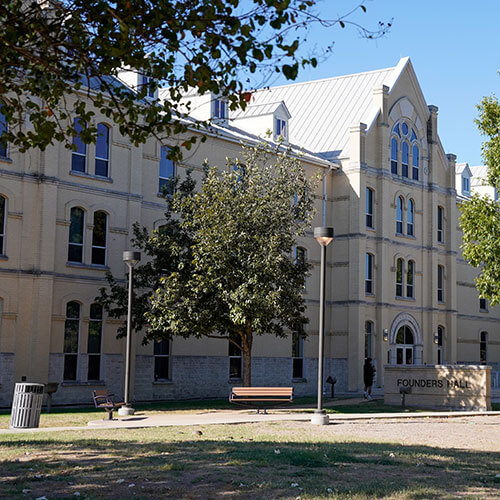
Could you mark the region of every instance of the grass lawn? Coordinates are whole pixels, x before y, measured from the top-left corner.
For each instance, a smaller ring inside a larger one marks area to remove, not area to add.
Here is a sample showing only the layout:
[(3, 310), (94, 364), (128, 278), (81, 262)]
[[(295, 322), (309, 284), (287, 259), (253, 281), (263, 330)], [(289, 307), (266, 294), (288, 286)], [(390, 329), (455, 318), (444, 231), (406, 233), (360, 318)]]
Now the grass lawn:
[(132, 497), (142, 499), (178, 498), (297, 499), (405, 499), (498, 498), (500, 481), (496, 476), (500, 466), (498, 453), (411, 445), (346, 435), (340, 426), (317, 427), (303, 422), (271, 422), (255, 424), (200, 426), (195, 428), (177, 427), (163, 428), (72, 431), (58, 433), (0, 435), (0, 498), (76, 498), (119, 498)]

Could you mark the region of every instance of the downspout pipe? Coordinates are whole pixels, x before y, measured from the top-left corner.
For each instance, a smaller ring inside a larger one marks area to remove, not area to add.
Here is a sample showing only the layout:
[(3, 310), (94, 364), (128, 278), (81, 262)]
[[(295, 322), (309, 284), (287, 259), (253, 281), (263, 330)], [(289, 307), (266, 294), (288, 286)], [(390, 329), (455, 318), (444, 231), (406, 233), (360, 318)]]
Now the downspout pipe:
[(333, 165), (330, 165), (327, 170), (323, 175), (323, 190), (322, 217), (322, 226), (326, 228), (326, 209), (327, 195), (326, 180), (326, 176), (330, 173), (333, 168)]

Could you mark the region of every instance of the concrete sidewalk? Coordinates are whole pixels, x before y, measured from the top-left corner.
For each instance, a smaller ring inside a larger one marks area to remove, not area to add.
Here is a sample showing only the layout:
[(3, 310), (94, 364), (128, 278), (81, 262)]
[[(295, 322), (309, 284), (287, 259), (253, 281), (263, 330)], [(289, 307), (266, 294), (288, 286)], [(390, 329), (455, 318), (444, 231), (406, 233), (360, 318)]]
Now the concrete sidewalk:
[[(147, 415), (140, 412), (133, 416), (111, 420), (94, 420), (89, 422), (87, 426), (61, 427), (52, 427), (32, 429), (0, 429), (0, 434), (37, 433), (43, 432), (78, 431), (105, 429), (117, 429), (126, 428), (131, 429), (155, 427), (180, 426), (198, 426), (220, 424), (232, 424), (253, 423), (275, 421), (310, 421), (312, 413), (300, 409), (294, 410), (272, 410), (266, 414), (258, 414), (254, 411), (244, 410), (218, 410), (201, 413), (177, 413), (165, 411), (161, 414)], [(338, 424), (354, 421), (365, 421), (385, 419), (405, 419), (475, 417), (495, 415), (500, 415), (500, 411), (482, 412), (473, 412), (458, 411), (454, 412), (420, 412), (378, 413), (330, 414), (330, 424)]]

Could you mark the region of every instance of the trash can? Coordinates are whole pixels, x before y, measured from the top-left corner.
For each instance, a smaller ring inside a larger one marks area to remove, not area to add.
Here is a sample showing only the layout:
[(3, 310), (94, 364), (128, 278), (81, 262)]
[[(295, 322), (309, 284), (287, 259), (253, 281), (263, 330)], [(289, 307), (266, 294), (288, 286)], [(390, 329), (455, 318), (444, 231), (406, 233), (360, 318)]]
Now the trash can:
[(10, 428), (37, 428), (39, 423), (44, 391), (44, 384), (30, 383), (16, 383), (15, 387), (10, 424)]

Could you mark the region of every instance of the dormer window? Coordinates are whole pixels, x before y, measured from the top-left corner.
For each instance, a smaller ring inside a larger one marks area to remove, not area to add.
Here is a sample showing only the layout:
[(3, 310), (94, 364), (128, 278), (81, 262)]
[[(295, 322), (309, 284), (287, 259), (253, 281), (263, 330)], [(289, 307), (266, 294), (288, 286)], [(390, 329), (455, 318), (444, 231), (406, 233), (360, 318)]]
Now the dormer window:
[(227, 106), (227, 102), (222, 99), (215, 99), (214, 104), (214, 117), (217, 118), (222, 119), (224, 120), (228, 118)]
[(150, 85), (153, 79), (150, 77), (145, 75), (141, 75), (141, 87), (147, 87), (146, 93), (147, 97), (154, 98), (155, 96), (155, 91)]
[(276, 137), (281, 137), (286, 140), (287, 138), (287, 121), (276, 117), (275, 122), (275, 133)]

